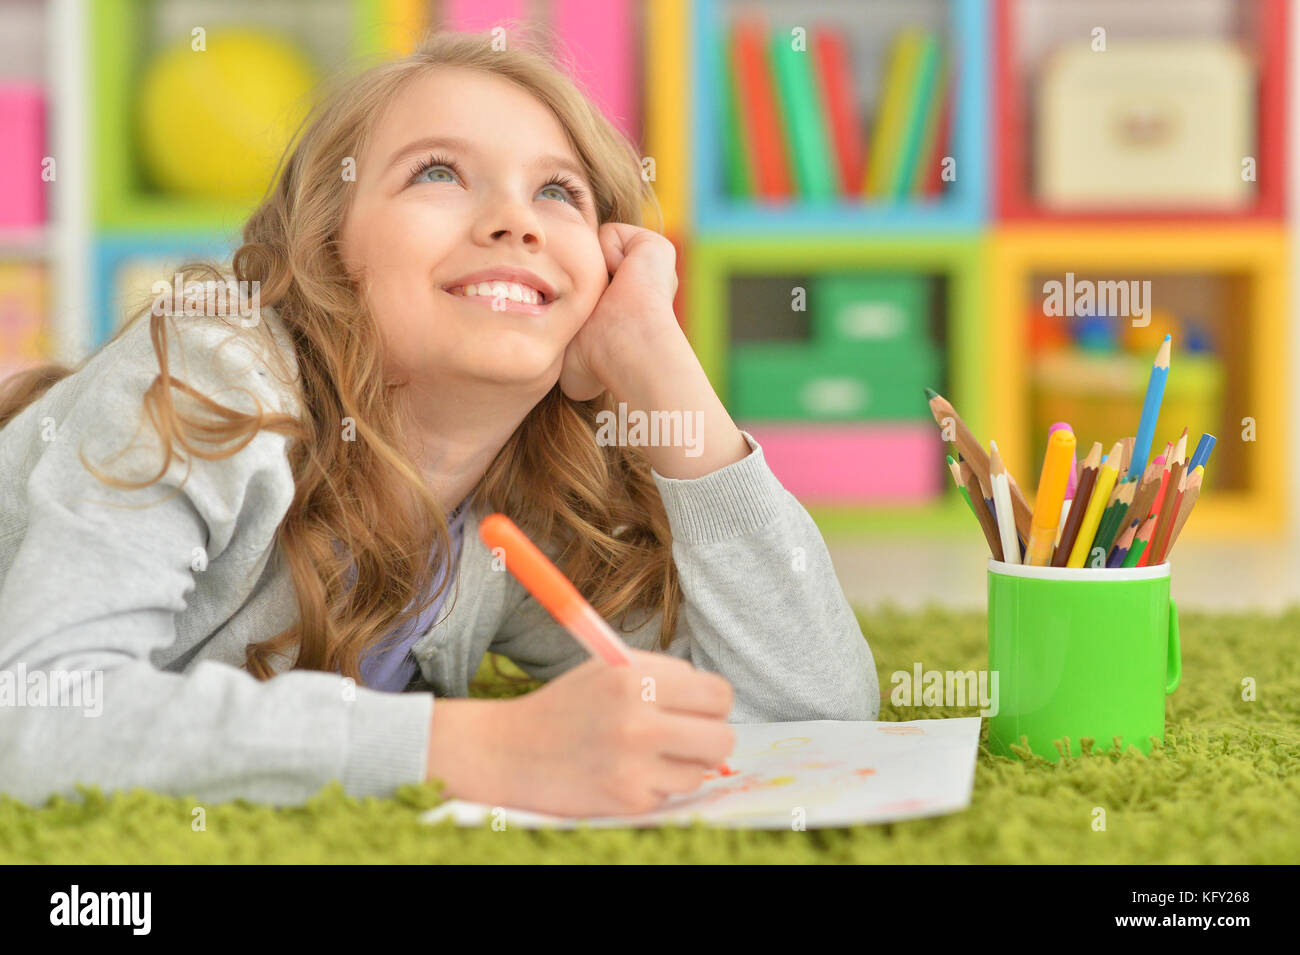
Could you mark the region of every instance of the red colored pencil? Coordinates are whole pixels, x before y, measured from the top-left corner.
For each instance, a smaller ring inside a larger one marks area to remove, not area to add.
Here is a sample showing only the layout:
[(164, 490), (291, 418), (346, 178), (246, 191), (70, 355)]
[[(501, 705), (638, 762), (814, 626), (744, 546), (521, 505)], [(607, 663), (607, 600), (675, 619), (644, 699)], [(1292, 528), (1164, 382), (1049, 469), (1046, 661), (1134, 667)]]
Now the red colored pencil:
[(1160, 549), (1158, 563), (1163, 563), (1170, 549), (1174, 534), (1174, 528), (1186, 496), (1188, 480), (1188, 476), (1185, 471), (1181, 478), (1176, 498), (1173, 505), (1168, 527), (1160, 543)]

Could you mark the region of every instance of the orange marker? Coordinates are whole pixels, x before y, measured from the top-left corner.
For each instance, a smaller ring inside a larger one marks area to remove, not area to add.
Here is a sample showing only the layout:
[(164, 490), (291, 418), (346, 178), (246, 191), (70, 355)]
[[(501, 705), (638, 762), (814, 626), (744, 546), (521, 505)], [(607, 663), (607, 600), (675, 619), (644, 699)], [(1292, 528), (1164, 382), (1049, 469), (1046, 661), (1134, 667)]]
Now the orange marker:
[(629, 648), (546, 555), (505, 515), (495, 512), (480, 523), (480, 536), (491, 550), (501, 549), (505, 555), (506, 567), (540, 604), (593, 655), (612, 665), (627, 665), (631, 663)]
[[(506, 567), (535, 598), (593, 655), (612, 665), (631, 665), (629, 648), (547, 556), (505, 515), (495, 512), (480, 523), (480, 536), (491, 551), (501, 548), (505, 555)], [(723, 775), (731, 775), (735, 772), (724, 762), (715, 770)]]

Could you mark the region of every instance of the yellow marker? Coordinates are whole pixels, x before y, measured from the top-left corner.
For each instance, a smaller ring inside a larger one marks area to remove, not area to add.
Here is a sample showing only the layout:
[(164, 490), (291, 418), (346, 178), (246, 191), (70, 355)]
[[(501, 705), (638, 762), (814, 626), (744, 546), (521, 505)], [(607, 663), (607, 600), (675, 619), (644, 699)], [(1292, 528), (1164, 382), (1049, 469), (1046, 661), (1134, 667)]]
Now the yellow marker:
[[(1088, 557), (1103, 511), (1109, 500), (1110, 494), (1118, 477), (1119, 467), (1123, 452), (1123, 441), (1116, 443), (1107, 457), (1107, 463), (1101, 468), (1073, 547), (1066, 563), (1066, 567), (1077, 568), (1083, 567)], [(1103, 553), (1101, 566), (1105, 567), (1105, 557)]]
[(1026, 548), (1025, 565), (1046, 566), (1050, 563), (1069, 473), (1076, 445), (1076, 438), (1071, 432), (1060, 429), (1050, 436), (1037, 491), (1030, 537)]

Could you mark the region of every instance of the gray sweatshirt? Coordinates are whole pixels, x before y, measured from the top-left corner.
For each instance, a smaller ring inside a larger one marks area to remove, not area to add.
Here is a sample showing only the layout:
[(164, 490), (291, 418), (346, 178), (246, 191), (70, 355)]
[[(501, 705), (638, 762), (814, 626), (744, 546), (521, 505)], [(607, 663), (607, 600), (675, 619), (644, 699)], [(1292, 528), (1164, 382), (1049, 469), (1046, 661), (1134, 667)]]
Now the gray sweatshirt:
[[(212, 802), (240, 798), (277, 805), (300, 804), (335, 779), (351, 794), (383, 796), (425, 777), (430, 724), (438, 697), (464, 697), (485, 651), (503, 653), (536, 678), (549, 681), (584, 660), (587, 654), (508, 573), (497, 570), (477, 531), (483, 513), (469, 512), (450, 610), (412, 649), (427, 689), (393, 694), (357, 686), (334, 673), (283, 670), (264, 683), (241, 669), (245, 647), (285, 629), (296, 617), (293, 586), (273, 538), (295, 492), (284, 435), (263, 431), (238, 453), (218, 462), (191, 457), (189, 471), (176, 459), (157, 485), (129, 492), (101, 482), (79, 461), (79, 450), (103, 472), (136, 479), (154, 475), (161, 463), (159, 438), (142, 414), (142, 397), (159, 369), (143, 319), (0, 430), (0, 791), (32, 804), (56, 794), (75, 797), (78, 782), (110, 791), (138, 787)], [(749, 456), (702, 478), (679, 480), (653, 474), (669, 517), (684, 601), (669, 653), (729, 679), (736, 693), (730, 722), (875, 719), (880, 706), (873, 657), (837, 581), (826, 547), (809, 515), (775, 477), (749, 434)], [(268, 340), (216, 318), (174, 318), (169, 339), (171, 374), (226, 405), (301, 412), (293, 393), (279, 384), (267, 363), (270, 340), (294, 374), (297, 366), (285, 327), (271, 309), (262, 309)], [(635, 647), (654, 650), (660, 625), (657, 613), (626, 638)]]

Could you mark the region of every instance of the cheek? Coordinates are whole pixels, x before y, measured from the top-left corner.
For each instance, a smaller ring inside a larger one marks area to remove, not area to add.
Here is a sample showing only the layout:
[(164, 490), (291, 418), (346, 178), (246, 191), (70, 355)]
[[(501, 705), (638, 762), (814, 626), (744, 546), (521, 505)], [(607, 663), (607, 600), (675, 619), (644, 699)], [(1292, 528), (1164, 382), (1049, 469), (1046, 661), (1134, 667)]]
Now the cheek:
[(595, 235), (586, 231), (574, 244), (569, 270), (574, 279), (575, 295), (579, 303), (589, 312), (595, 305), (609, 284), (609, 276), (603, 252)]
[(427, 311), (437, 290), (433, 288), (430, 267), (440, 253), (429, 244), (428, 236), (435, 234), (414, 210), (396, 209), (392, 214), (370, 215), (357, 219), (342, 232), (343, 260), (349, 274), (360, 279), (367, 302), (377, 322), (397, 335), (410, 321), (412, 312)]

